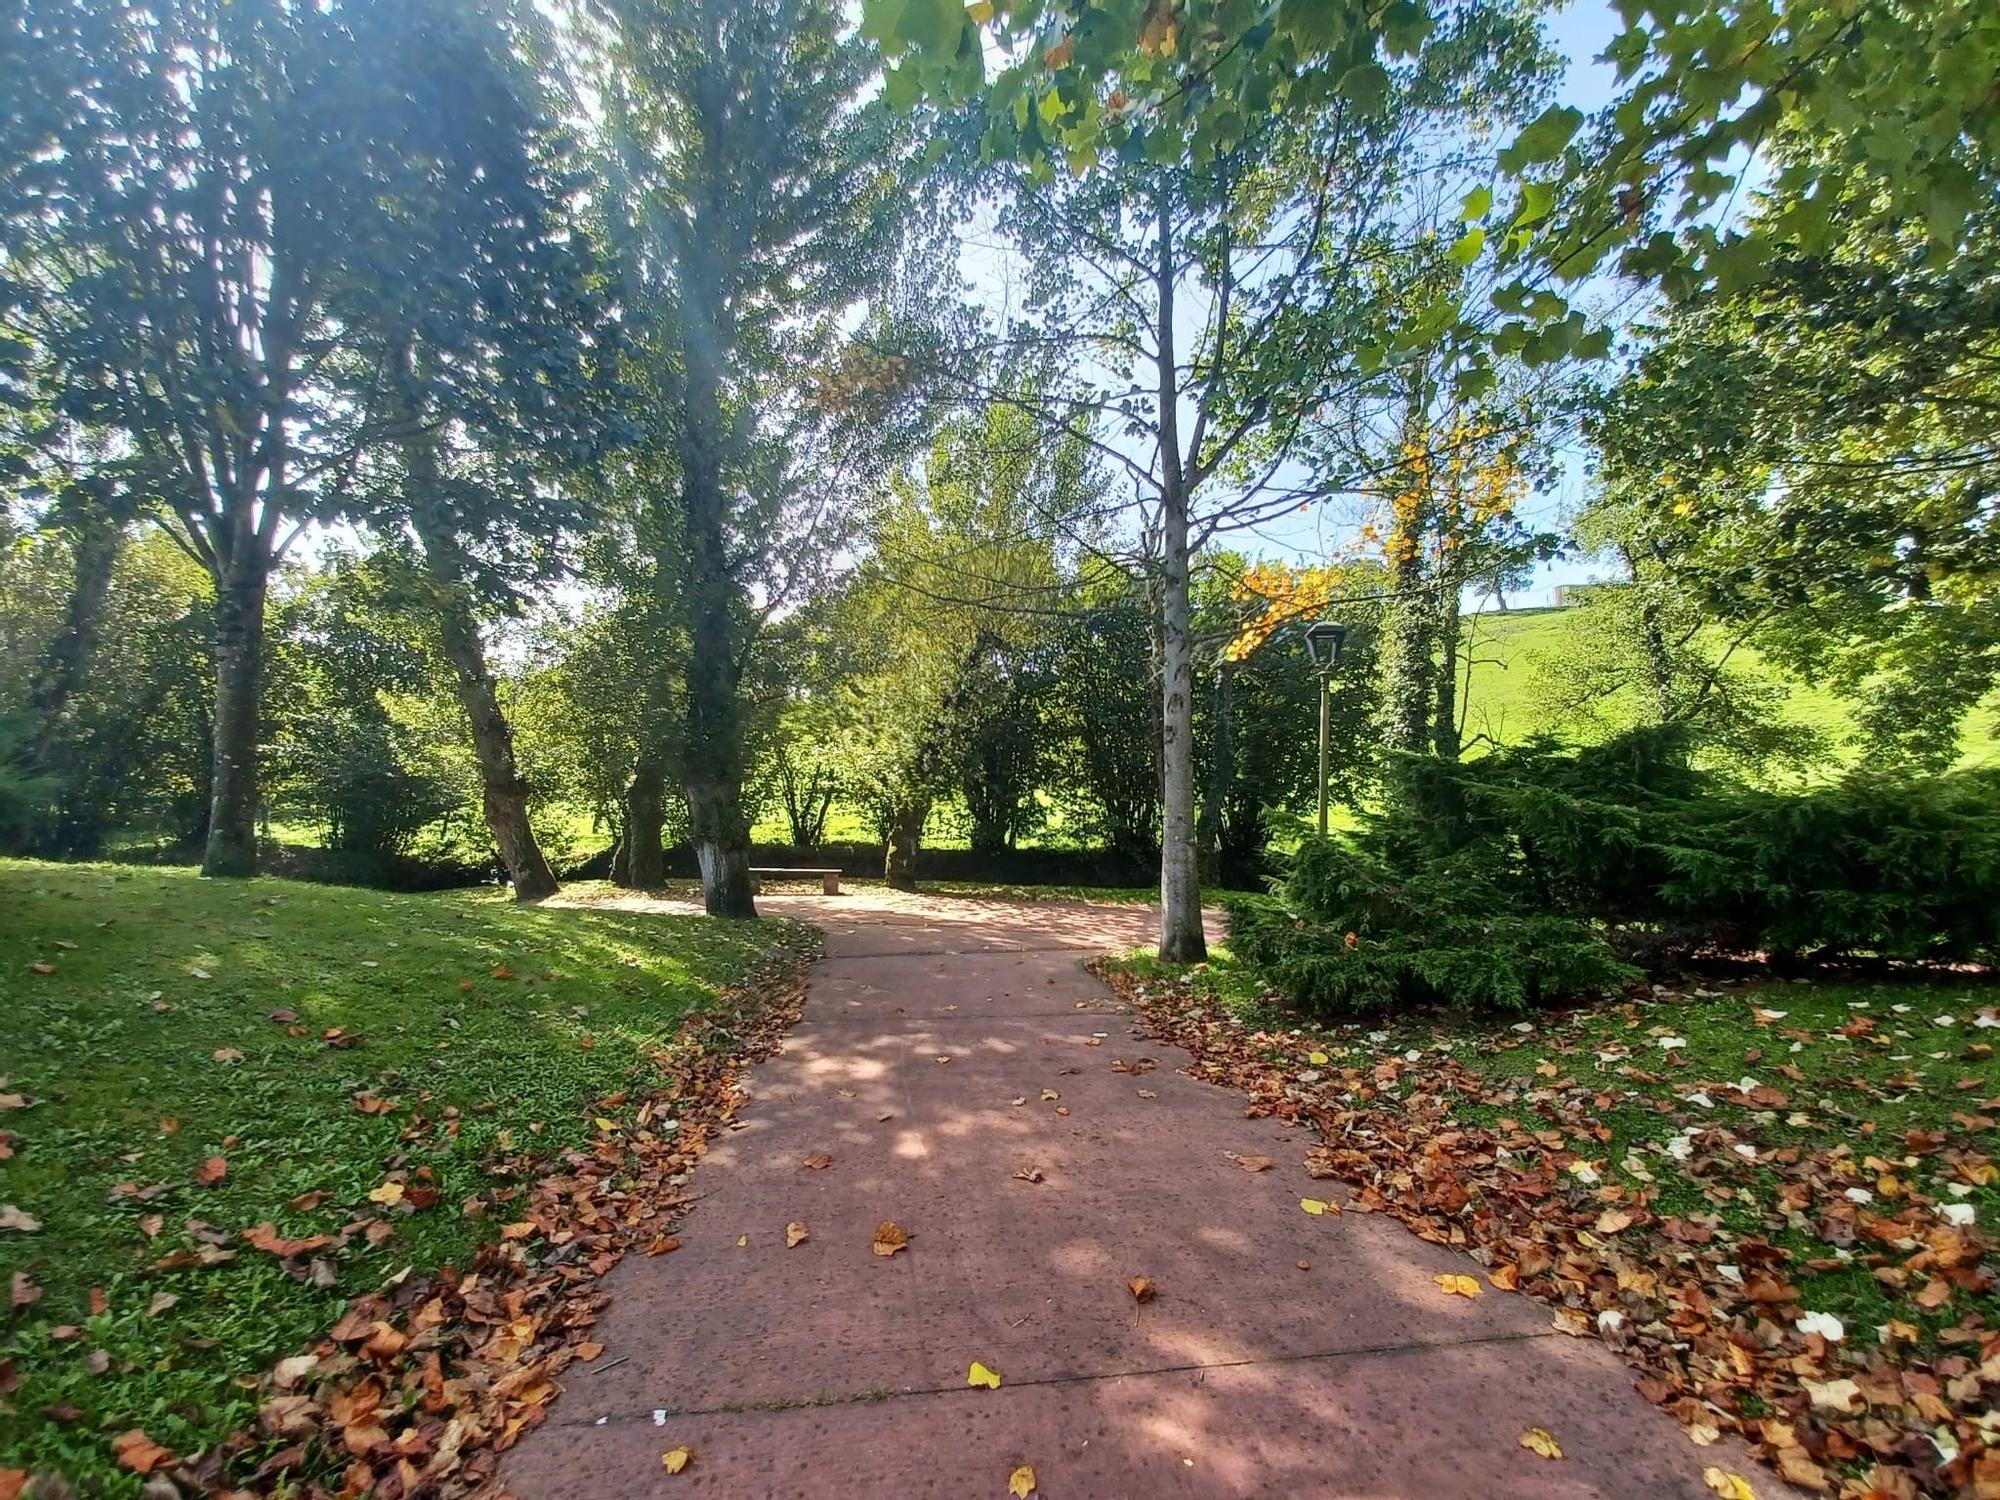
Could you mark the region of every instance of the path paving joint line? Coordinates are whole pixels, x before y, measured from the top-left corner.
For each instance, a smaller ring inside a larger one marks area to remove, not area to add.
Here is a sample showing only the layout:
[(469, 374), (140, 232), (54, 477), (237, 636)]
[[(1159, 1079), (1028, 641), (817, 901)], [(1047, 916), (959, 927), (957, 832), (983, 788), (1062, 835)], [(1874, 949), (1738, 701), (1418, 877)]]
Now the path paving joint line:
[[(1156, 917), (1144, 908), (863, 894), (765, 898), (764, 907), (821, 924), (828, 936), (800, 1021), (781, 1052), (753, 1072), (742, 1128), (717, 1141), (698, 1169), (699, 1201), (670, 1256), (629, 1258), (611, 1275), (600, 1368), (573, 1367), (550, 1421), (509, 1453), (501, 1478), (521, 1500), (638, 1496), (821, 1497), (941, 1500), (1004, 1495), (1015, 1466), (1032, 1465), (1040, 1500), (1116, 1500), (1120, 1497), (1350, 1497), (1354, 1500), (1703, 1500), (1708, 1465), (1744, 1473), (1763, 1500), (1790, 1493), (1729, 1441), (1701, 1450), (1633, 1390), (1633, 1373), (1597, 1342), (1556, 1335), (1545, 1309), (1517, 1295), (1445, 1296), (1432, 1278), (1478, 1268), (1375, 1214), (1303, 1214), (1300, 1198), (1345, 1198), (1302, 1168), (1310, 1130), (1243, 1116), (1241, 1096), (1182, 1076), (1187, 1054), (1146, 1038), (1140, 1020), (1082, 967), (1084, 955), (1147, 943)], [(908, 1230), (909, 1247), (885, 1258), (871, 1247), (882, 1219)], [(1552, 1431), (1565, 1456), (1550, 1462), (1519, 1444), (1529, 1427)], [(1001, 1376), (999, 1390), (967, 1386), (974, 1360)], [(693, 1461), (669, 1476), (660, 1455), (685, 1444)], [(1270, 1171), (1244, 1172), (1230, 1154), (1275, 1158)], [(1157, 1295), (1139, 1305), (1126, 1283), (1147, 1276)], [(787, 1249), (790, 1223), (805, 1223), (810, 1238)]]

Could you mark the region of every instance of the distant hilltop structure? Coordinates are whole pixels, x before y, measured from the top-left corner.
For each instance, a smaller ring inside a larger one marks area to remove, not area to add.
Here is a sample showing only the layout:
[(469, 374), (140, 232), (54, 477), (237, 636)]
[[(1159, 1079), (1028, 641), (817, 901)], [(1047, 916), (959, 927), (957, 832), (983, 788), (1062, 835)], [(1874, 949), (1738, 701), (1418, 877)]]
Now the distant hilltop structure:
[(1604, 591), (1619, 589), (1625, 586), (1621, 581), (1555, 585), (1553, 592), (1553, 603), (1558, 608), (1570, 606), (1584, 602), (1593, 595)]

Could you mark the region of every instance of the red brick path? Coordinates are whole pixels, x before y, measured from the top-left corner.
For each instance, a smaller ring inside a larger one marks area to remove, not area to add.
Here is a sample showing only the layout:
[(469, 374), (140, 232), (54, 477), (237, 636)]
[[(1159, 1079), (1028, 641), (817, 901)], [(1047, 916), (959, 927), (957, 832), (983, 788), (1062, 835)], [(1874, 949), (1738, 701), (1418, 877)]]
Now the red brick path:
[[(523, 1500), (596, 1496), (1000, 1498), (1017, 1463), (1034, 1466), (1040, 1497), (1406, 1497), (1410, 1500), (1708, 1497), (1700, 1473), (1712, 1463), (1746, 1474), (1766, 1498), (1781, 1488), (1735, 1448), (1697, 1448), (1633, 1391), (1631, 1373), (1601, 1346), (1553, 1332), (1546, 1310), (1518, 1296), (1447, 1297), (1431, 1278), (1478, 1268), (1374, 1215), (1307, 1216), (1298, 1200), (1340, 1196), (1302, 1171), (1306, 1132), (1242, 1117), (1237, 1096), (1179, 1075), (1186, 1055), (1143, 1039), (1132, 1016), (1080, 967), (1084, 955), (1148, 940), (1148, 910), (864, 894), (768, 899), (767, 906), (821, 923), (829, 937), (801, 1022), (782, 1053), (756, 1071), (742, 1129), (716, 1144), (694, 1177), (698, 1199), (672, 1255), (630, 1258), (614, 1273), (597, 1364), (573, 1366), (552, 1420), (510, 1454), (504, 1478)], [(907, 1228), (911, 1247), (888, 1259), (870, 1249), (879, 1219)], [(1551, 1430), (1567, 1456), (1550, 1463), (1518, 1445), (1526, 1427)], [(1000, 1390), (967, 1388), (972, 1360), (1000, 1372)], [(660, 1455), (685, 1443), (695, 1455), (684, 1473), (667, 1476)], [(1245, 1173), (1228, 1153), (1276, 1158), (1271, 1171)], [(1125, 1283), (1147, 1275), (1158, 1297), (1140, 1307)], [(1151, 1056), (1159, 1066), (1136, 1076), (1111, 1067)], [(810, 1227), (806, 1244), (785, 1248), (792, 1220)], [(820, 1151), (834, 1158), (821, 1172), (801, 1164)]]

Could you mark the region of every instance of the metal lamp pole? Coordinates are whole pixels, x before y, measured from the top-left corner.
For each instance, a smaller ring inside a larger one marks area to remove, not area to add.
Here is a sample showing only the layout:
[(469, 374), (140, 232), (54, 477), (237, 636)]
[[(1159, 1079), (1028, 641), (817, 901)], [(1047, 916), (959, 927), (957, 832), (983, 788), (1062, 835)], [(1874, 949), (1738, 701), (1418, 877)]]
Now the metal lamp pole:
[(1330, 726), (1330, 668), (1319, 671), (1319, 714), (1317, 823), (1319, 837), (1323, 840), (1328, 832), (1328, 793)]
[(1317, 821), (1319, 837), (1325, 839), (1328, 829), (1328, 793), (1330, 738), (1330, 680), (1341, 654), (1348, 628), (1331, 621), (1318, 621), (1306, 628), (1305, 637), (1309, 654), (1318, 672), (1319, 684), (1319, 736)]

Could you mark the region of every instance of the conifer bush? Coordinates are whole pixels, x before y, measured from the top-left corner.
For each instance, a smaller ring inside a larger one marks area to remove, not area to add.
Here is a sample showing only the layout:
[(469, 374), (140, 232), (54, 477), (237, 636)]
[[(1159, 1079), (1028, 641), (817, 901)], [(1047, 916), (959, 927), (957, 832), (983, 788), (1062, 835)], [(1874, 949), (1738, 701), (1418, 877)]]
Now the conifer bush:
[(1616, 988), (1698, 952), (1761, 953), (1780, 962), (1802, 957), (1991, 962), (2000, 952), (2000, 772), (1898, 777), (1862, 774), (1834, 785), (1791, 792), (1763, 790), (1690, 765), (1686, 742), (1670, 731), (1648, 730), (1578, 751), (1541, 741), (1464, 764), (1411, 758), (1395, 767), (1388, 806), (1350, 837), (1305, 841), (1268, 897), (1239, 897), (1228, 903), (1236, 952), (1303, 1006), (1320, 1013), (1361, 1013), (1430, 1002), (1504, 1011)]

